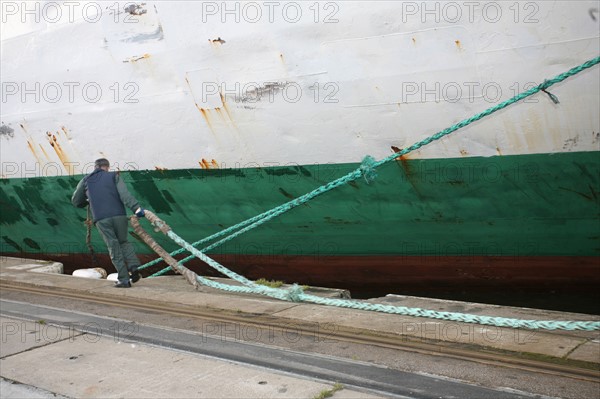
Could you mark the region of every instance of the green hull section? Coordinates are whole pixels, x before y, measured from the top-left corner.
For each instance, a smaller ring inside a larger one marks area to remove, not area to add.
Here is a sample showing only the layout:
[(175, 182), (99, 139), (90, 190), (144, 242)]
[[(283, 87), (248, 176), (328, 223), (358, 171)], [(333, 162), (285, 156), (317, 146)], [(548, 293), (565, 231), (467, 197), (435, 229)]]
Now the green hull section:
[[(352, 256), (380, 255), (399, 256), (561, 256), (594, 257), (600, 255), (600, 152), (571, 153), (422, 160), (401, 160), (378, 169), (378, 178), (370, 184), (360, 180), (329, 192), (253, 230), (215, 250), (213, 253), (270, 256), (315, 256)], [(232, 169), (135, 171), (122, 172), (129, 188), (143, 206), (154, 211), (188, 241), (195, 241), (303, 194), (356, 168), (358, 164), (324, 164), (296, 166)], [(85, 253), (85, 211), (71, 207), (70, 196), (82, 176), (0, 179), (2, 253), (66, 254)], [(105, 247), (95, 230), (92, 242), (98, 252), (105, 252)], [(171, 251), (176, 246), (157, 232), (158, 241)], [(135, 239), (139, 253), (150, 254), (149, 249)]]

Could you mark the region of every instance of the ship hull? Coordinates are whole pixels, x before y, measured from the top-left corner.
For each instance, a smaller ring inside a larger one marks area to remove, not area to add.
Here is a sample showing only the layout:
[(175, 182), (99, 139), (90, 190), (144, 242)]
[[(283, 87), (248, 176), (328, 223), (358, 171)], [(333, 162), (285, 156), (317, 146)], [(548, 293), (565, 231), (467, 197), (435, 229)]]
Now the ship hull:
[[(142, 206), (155, 212), (187, 241), (195, 241), (284, 203), (358, 168), (365, 154), (380, 160), (599, 55), (597, 2), (402, 2), (286, 2), (278, 11), (300, 8), (298, 21), (280, 13), (254, 22), (231, 14), (262, 6), (256, 2), (232, 4), (235, 10), (220, 14), (227, 3), (169, 2), (120, 3), (96, 9), (98, 15), (71, 15), (66, 8), (59, 18), (49, 19), (44, 10), (61, 10), (62, 2), (24, 12), (15, 2), (2, 22), (2, 89), (0, 195), (1, 253), (61, 260), (74, 267), (90, 265), (85, 238), (85, 211), (72, 208), (69, 197), (80, 179), (92, 170), (95, 158), (108, 158)], [(448, 284), (467, 286), (535, 284), (551, 281), (582, 285), (599, 282), (600, 226), (600, 81), (596, 65), (568, 79), (379, 168), (375, 182), (357, 180), (318, 197), (208, 253), (251, 278), (276, 278), (298, 283), (349, 287)], [(152, 259), (150, 250), (132, 235), (140, 257)], [(107, 250), (95, 232), (91, 242), (100, 255)], [(168, 251), (177, 248), (167, 237), (156, 237)]]
[[(369, 183), (361, 179), (324, 194), (209, 252), (225, 265), (252, 278), (275, 278), (303, 284), (356, 287), (362, 285), (369, 287), (454, 284), (465, 287), (473, 285), (533, 285), (537, 283), (567, 284), (600, 282), (598, 211), (600, 207), (600, 157), (598, 152), (422, 160), (399, 159), (380, 168), (376, 181)], [(189, 242), (196, 241), (307, 192), (355, 168), (358, 164), (326, 164), (283, 167), (205, 170), (140, 171), (121, 174), (143, 206), (153, 210)], [(11, 214), (3, 213), (3, 228), (12, 234), (2, 236), (2, 253), (45, 257), (76, 265), (81, 260), (91, 264), (85, 241), (85, 213), (71, 206), (68, 199), (81, 176), (3, 180), (0, 189), (1, 200)], [(145, 261), (153, 258), (151, 251), (132, 233), (137, 251)], [(106, 253), (106, 248), (95, 231), (91, 242), (98, 253)], [(178, 249), (167, 237), (157, 233), (156, 238), (168, 250)], [(44, 211), (44, 218), (35, 217), (37, 208)], [(199, 271), (208, 272), (196, 262)]]

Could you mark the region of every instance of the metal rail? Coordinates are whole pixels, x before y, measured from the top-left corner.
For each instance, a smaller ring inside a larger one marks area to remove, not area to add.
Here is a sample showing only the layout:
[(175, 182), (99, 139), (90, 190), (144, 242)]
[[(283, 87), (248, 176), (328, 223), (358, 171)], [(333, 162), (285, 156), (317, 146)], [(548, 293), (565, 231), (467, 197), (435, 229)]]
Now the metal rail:
[[(395, 335), (349, 328), (340, 326), (337, 330), (329, 333), (327, 338), (362, 345), (368, 345), (402, 351), (407, 351), (427, 355), (438, 356), (488, 365), (546, 374), (600, 383), (600, 370), (588, 369), (568, 364), (561, 364), (553, 363), (479, 349), (475, 350), (452, 345), (411, 340), (405, 336)], [(0, 292), (11, 291), (38, 295), (72, 299), (92, 303), (144, 311), (150, 311), (177, 316), (182, 316), (219, 322), (234, 323), (263, 330), (268, 329), (282, 329), (289, 328), (290, 319), (286, 319), (285, 324), (278, 318), (266, 315), (242, 315), (230, 313), (226, 311), (207, 308), (198, 308), (179, 304), (175, 306), (161, 302), (148, 299), (138, 303), (124, 303), (121, 298), (110, 297), (96, 292), (92, 293), (71, 292), (60, 288), (39, 287), (22, 283), (0, 281)], [(309, 336), (314, 335), (314, 328), (299, 321), (293, 327), (298, 332)]]

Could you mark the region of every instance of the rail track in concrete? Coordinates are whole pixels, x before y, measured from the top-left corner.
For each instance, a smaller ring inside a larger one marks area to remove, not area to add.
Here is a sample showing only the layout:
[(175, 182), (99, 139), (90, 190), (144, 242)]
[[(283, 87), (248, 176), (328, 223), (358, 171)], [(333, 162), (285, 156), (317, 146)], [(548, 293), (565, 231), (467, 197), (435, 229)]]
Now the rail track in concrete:
[[(466, 345), (459, 345), (452, 343), (427, 342), (423, 340), (414, 340), (398, 334), (384, 334), (338, 326), (337, 329), (322, 331), (326, 339), (361, 345), (378, 347), (401, 351), (413, 352), (425, 355), (436, 356), (473, 362), (480, 364), (507, 368), (581, 380), (600, 384), (600, 370), (582, 367), (578, 364), (560, 363), (529, 358), (525, 355), (516, 356), (480, 348), (470, 348)], [(123, 302), (123, 300), (98, 293), (71, 292), (61, 288), (42, 288), (24, 283), (7, 283), (0, 280), (0, 293), (10, 292), (59, 298), (86, 302), (90, 304), (123, 308), (135, 311), (153, 312), (165, 315), (191, 318), (216, 323), (235, 323), (236, 325), (263, 331), (281, 330), (289, 327), (290, 320), (283, 320), (270, 315), (229, 312), (210, 308), (202, 308), (179, 304), (175, 306), (150, 299), (140, 302)], [(294, 333), (312, 337), (315, 333), (314, 324), (294, 321)]]

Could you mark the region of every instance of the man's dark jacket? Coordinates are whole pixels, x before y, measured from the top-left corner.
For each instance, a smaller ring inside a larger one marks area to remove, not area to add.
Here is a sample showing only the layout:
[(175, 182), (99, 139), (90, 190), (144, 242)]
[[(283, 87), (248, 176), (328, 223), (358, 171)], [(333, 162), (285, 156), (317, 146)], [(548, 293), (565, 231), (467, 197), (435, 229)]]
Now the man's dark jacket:
[(82, 179), (77, 186), (71, 200), (73, 205), (81, 208), (87, 206), (89, 201), (94, 223), (100, 220), (115, 216), (126, 215), (125, 206), (129, 207), (134, 213), (139, 207), (139, 203), (129, 192), (123, 181), (118, 173), (105, 171), (100, 168), (96, 168), (93, 172)]

